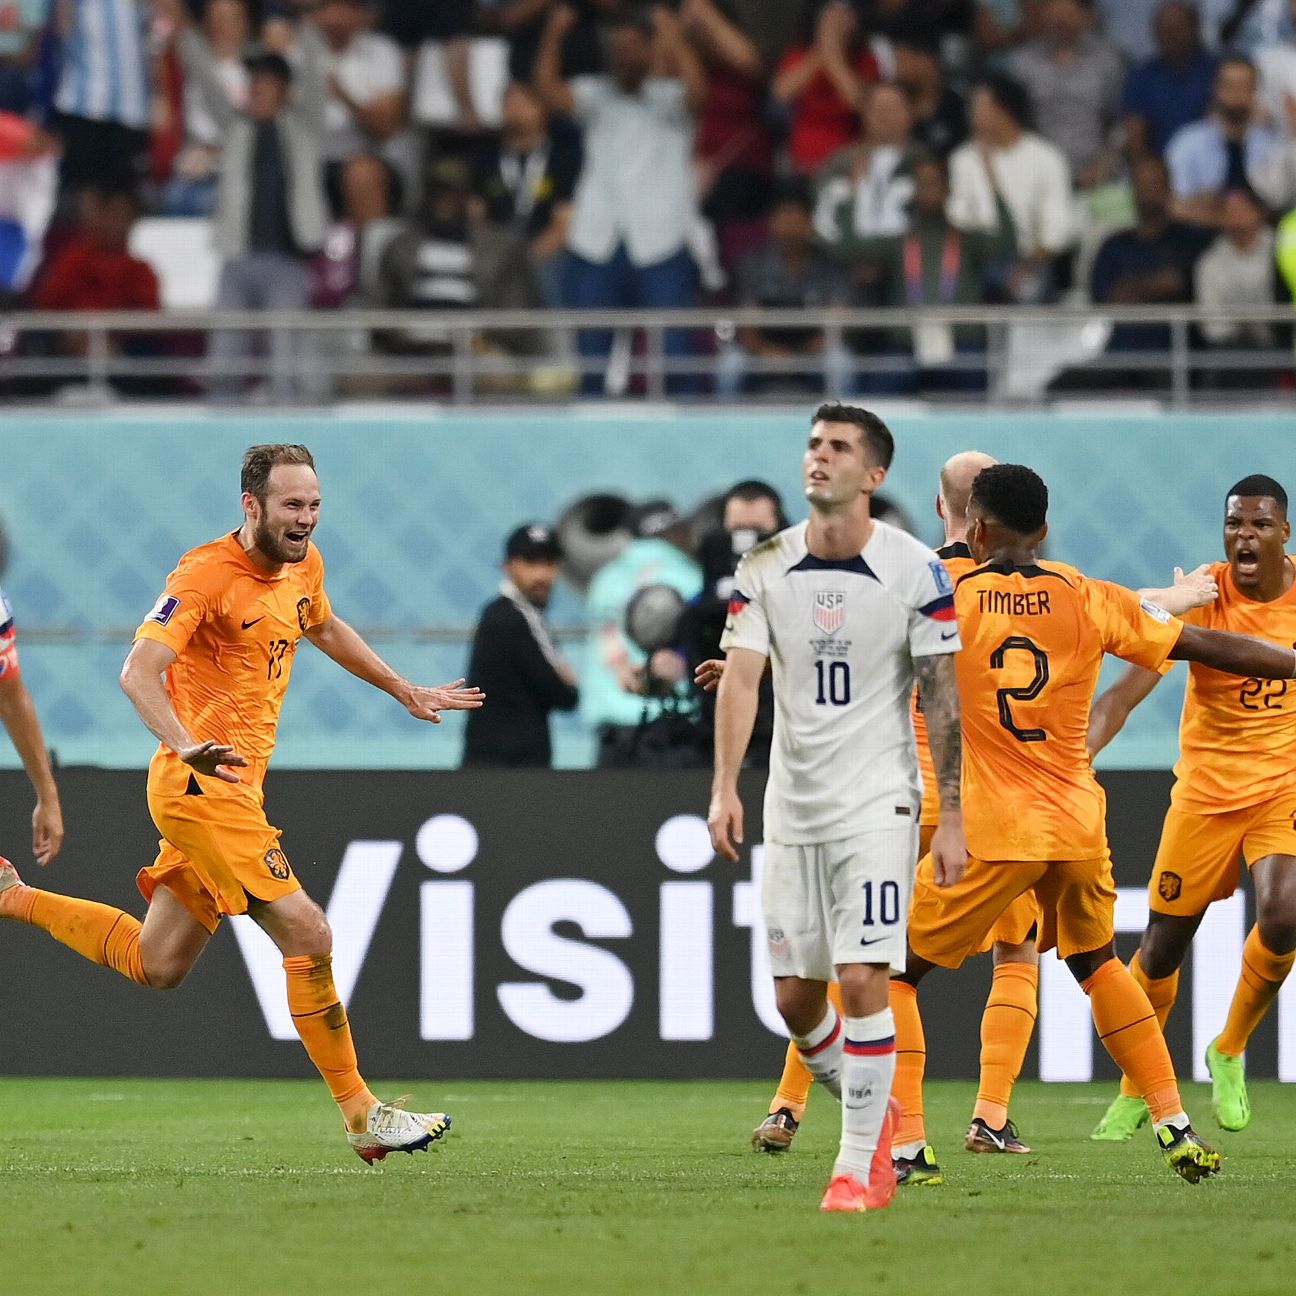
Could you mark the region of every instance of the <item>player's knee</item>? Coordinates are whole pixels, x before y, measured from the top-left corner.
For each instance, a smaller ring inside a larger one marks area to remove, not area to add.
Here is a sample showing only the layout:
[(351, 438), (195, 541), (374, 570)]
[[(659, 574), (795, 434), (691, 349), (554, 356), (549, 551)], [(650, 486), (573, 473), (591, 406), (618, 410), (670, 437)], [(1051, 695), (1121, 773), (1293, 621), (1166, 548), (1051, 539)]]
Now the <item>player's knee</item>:
[(148, 987), (157, 990), (171, 990), (180, 986), (187, 976), (190, 969), (189, 965), (173, 957), (162, 956), (150, 958), (145, 954), (142, 960)]
[(816, 994), (809, 983), (790, 978), (776, 979), (775, 988), (776, 1005), (789, 1030), (793, 1035), (806, 1036), (823, 1021), (826, 999), (822, 993)]
[(315, 957), (325, 957), (331, 955), (333, 948), (333, 940), (331, 928), (323, 911), (317, 906), (312, 906), (312, 911), (302, 916), (293, 934), (293, 942), (300, 954)]
[(1159, 980), (1173, 975), (1181, 965), (1186, 947), (1181, 944), (1172, 930), (1161, 925), (1151, 924), (1145, 932), (1138, 951), (1139, 964), (1145, 976), (1152, 980)]
[(1296, 950), (1296, 912), (1286, 911), (1277, 914), (1261, 914), (1258, 919), (1257, 926), (1259, 937), (1265, 948), (1274, 954), (1286, 954)]

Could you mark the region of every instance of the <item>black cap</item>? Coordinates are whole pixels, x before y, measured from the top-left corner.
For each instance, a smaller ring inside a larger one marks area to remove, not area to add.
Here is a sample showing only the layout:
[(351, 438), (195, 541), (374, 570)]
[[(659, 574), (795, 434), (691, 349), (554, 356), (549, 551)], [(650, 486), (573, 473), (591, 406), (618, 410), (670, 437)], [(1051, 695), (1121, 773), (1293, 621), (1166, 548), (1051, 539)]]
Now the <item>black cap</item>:
[(562, 559), (562, 550), (554, 530), (545, 524), (533, 523), (523, 525), (510, 534), (505, 545), (505, 559), (557, 562)]
[(659, 537), (670, 531), (683, 521), (683, 516), (670, 500), (662, 499), (654, 499), (637, 506), (632, 511), (630, 519), (632, 529), (635, 535), (641, 538), (654, 538)]
[(243, 60), (244, 66), (249, 75), (264, 74), (274, 76), (286, 84), (291, 84), (293, 80), (293, 71), (289, 62), (282, 54), (266, 49), (258, 49), (247, 55)]

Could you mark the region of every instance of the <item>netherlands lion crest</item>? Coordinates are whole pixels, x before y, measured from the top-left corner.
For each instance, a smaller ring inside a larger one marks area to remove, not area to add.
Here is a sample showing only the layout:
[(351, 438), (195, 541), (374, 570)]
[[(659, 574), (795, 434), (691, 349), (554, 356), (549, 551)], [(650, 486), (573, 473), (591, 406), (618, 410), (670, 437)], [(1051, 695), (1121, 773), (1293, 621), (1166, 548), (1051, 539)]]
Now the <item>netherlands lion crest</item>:
[(1182, 890), (1182, 879), (1180, 875), (1169, 871), (1165, 871), (1160, 874), (1158, 881), (1158, 893), (1165, 902), (1173, 902), (1179, 898)]
[(271, 876), (277, 880), (283, 881), (289, 878), (291, 870), (284, 852), (276, 847), (265, 853), (264, 861)]
[(308, 628), (309, 618), (311, 607), (311, 599), (308, 597), (304, 597), (298, 600), (296, 608), (300, 631), (304, 634)]

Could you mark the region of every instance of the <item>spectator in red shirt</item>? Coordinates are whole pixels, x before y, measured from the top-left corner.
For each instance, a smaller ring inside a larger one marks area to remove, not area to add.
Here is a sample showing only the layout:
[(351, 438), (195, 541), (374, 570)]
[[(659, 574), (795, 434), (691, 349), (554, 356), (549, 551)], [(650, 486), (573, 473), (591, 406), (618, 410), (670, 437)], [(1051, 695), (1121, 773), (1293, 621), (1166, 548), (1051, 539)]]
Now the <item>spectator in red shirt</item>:
[(783, 56), (770, 90), (774, 99), (788, 108), (790, 115), (788, 146), (792, 166), (801, 174), (811, 175), (831, 156), (855, 140), (859, 132), (859, 115), (864, 87), (882, 78), (881, 53), (889, 61), (889, 45), (876, 46), (863, 36), (853, 9), (843, 3), (832, 3), (823, 9), (816, 24), (814, 44), (795, 47)]

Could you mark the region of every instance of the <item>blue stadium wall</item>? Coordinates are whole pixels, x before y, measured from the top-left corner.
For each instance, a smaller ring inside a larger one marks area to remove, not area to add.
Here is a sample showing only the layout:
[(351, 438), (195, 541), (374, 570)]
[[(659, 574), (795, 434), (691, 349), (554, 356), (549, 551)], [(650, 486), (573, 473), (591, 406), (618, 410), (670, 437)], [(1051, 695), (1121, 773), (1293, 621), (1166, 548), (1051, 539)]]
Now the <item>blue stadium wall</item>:
[[(128, 768), (144, 764), (152, 745), (114, 683), (131, 634), (181, 552), (238, 524), (238, 455), (255, 441), (302, 440), (314, 449), (321, 471), (325, 507), (317, 539), (326, 557), (333, 605), (352, 622), (394, 629), (382, 650), (408, 675), (437, 683), (463, 671), (464, 645), (420, 642), (409, 632), (418, 625), (466, 626), (494, 590), (501, 537), (523, 519), (554, 519), (575, 497), (600, 488), (640, 498), (665, 494), (687, 509), (742, 477), (765, 477), (783, 491), (795, 515), (805, 413), (739, 412), (713, 414), (595, 407), (536, 413), (349, 412), (259, 416), (172, 412), (0, 417), (0, 513), (12, 551), (3, 583), (21, 626), (68, 632), (66, 641), (28, 644), (23, 664), (61, 763)], [(900, 446), (887, 491), (937, 540), (932, 501), (936, 471), (948, 454), (971, 446), (1037, 467), (1052, 486), (1050, 553), (1098, 575), (1134, 585), (1167, 583), (1173, 569), (1219, 556), (1222, 492), (1240, 475), (1261, 470), (1287, 479), (1296, 417), (1278, 415), (942, 414), (888, 412)], [(277, 767), (437, 768), (458, 763), (458, 726), (428, 730), (312, 652), (298, 658), (283, 721)], [(1143, 707), (1104, 758), (1110, 768), (1165, 768), (1172, 760), (1182, 681), (1172, 678)], [(559, 764), (587, 764), (591, 746), (577, 721), (558, 723)], [(554, 603), (556, 624), (580, 625), (580, 602), (568, 591)], [(0, 763), (17, 763), (7, 746)]]

